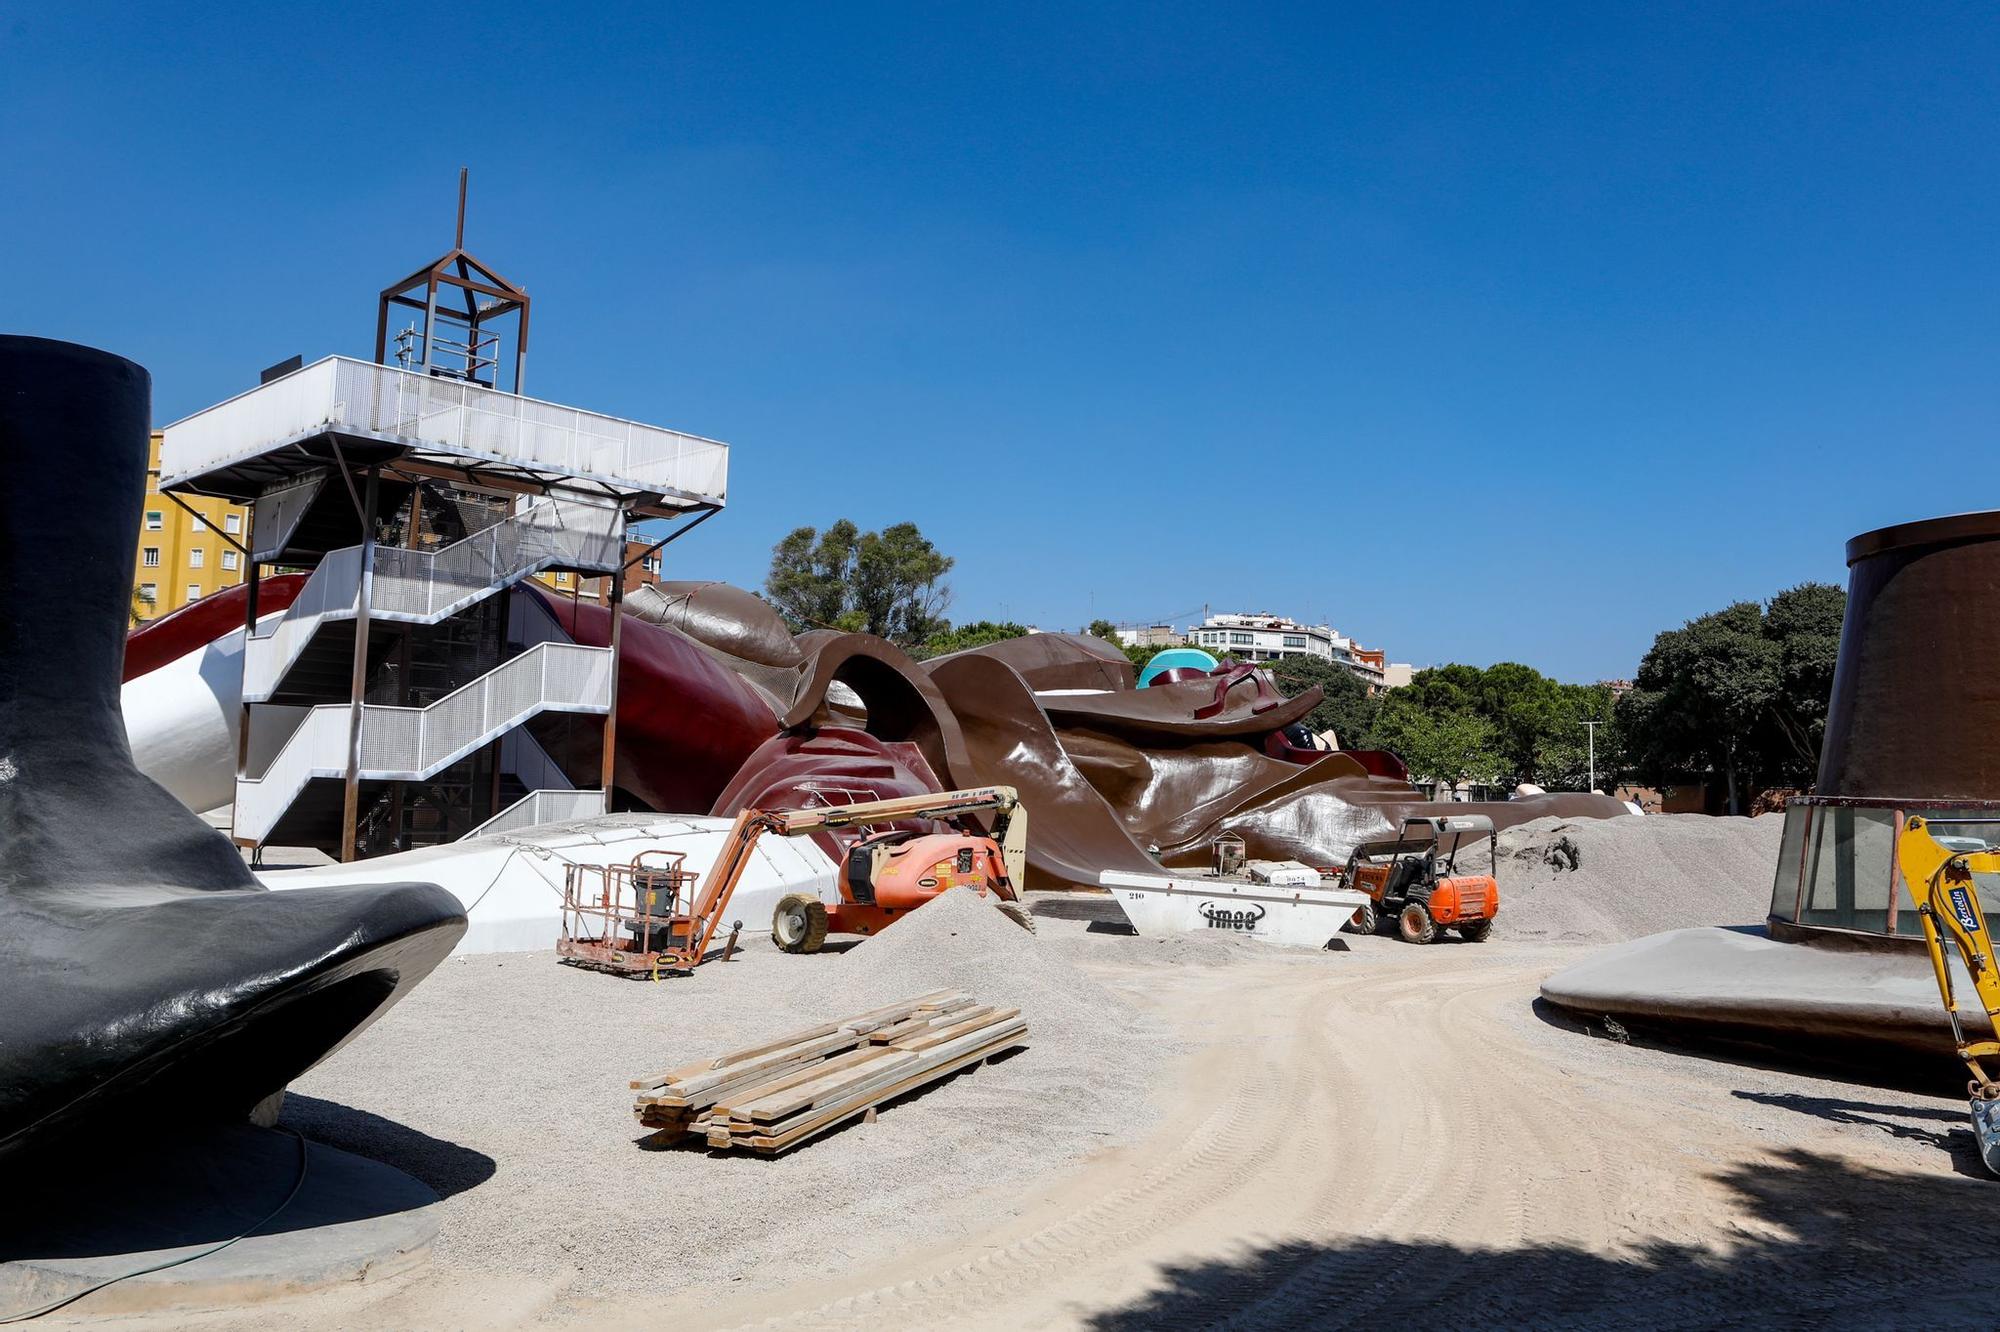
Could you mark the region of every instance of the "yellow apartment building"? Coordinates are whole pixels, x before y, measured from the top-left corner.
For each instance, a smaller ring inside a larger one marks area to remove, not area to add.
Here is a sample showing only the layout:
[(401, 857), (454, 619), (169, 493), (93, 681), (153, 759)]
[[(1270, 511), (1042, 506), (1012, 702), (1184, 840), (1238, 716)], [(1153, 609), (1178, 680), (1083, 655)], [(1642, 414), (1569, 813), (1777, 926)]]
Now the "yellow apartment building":
[(137, 541), (132, 617), (136, 623), (154, 619), (219, 590), (244, 581), (244, 557), (221, 537), (248, 546), (246, 510), (217, 499), (184, 497), (198, 518), (158, 492), (162, 433), (154, 431), (150, 440), (145, 503)]

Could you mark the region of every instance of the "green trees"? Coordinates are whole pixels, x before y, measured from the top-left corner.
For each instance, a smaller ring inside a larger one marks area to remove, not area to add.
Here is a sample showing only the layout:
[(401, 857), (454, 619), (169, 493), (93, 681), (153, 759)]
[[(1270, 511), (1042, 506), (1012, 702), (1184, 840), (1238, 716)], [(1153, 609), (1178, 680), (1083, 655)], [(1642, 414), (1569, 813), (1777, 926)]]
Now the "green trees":
[(1370, 695), (1365, 684), (1351, 671), (1335, 663), (1317, 658), (1300, 656), (1282, 658), (1268, 665), (1275, 683), (1289, 699), (1316, 685), (1323, 689), (1323, 700), (1303, 721), (1315, 733), (1331, 729), (1343, 748), (1372, 748), (1380, 700)]
[(949, 602), (949, 590), (942, 580), (955, 561), (937, 550), (914, 523), (895, 524), (876, 532), (861, 532), (852, 521), (841, 519), (820, 533), (811, 527), (796, 528), (774, 547), (764, 592), (774, 607), (796, 628), (832, 628), (873, 633), (908, 649), (950, 628), (942, 613)]
[(1618, 715), (1639, 774), (1656, 783), (1686, 774), (1722, 776), (1731, 812), (1740, 812), (1745, 788), (1753, 782), (1809, 782), (1823, 735), (1845, 601), (1844, 591), (1829, 584), (1807, 583), (1777, 594), (1767, 605), (1742, 601), (1659, 634), (1641, 664), (1633, 690), (1620, 702)]
[(1500, 766), (1498, 731), (1491, 722), (1468, 707), (1459, 705), (1427, 706), (1420, 700), (1399, 698), (1407, 689), (1394, 692), (1381, 709), (1372, 747), (1388, 749), (1400, 756), (1416, 779), (1455, 785), (1460, 782), (1490, 783), (1496, 781)]
[(1028, 627), (1012, 622), (979, 621), (966, 625), (947, 629), (930, 637), (912, 654), (922, 660), (1027, 635)]
[[(1391, 692), (1382, 703), (1374, 734), (1377, 746), (1398, 752), (1415, 775), (1429, 780), (1504, 785), (1531, 782), (1552, 790), (1582, 790), (1604, 785), (1620, 764), (1620, 740), (1612, 718), (1612, 693), (1606, 686), (1563, 684), (1519, 663), (1500, 663), (1486, 669), (1457, 663), (1417, 672), (1407, 687)], [(1591, 767), (1590, 720), (1608, 723), (1597, 728), (1595, 772)]]

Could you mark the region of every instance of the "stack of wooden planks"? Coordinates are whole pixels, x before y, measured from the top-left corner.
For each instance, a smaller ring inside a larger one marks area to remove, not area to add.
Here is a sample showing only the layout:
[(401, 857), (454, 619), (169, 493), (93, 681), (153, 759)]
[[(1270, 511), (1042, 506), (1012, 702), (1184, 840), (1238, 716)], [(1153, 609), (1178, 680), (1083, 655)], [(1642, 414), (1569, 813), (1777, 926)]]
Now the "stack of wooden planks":
[(700, 1134), (711, 1149), (742, 1149), (772, 1156), (907, 1092), (1022, 1043), (1028, 1029), (1018, 1010), (982, 1005), (961, 991), (940, 991), (804, 1031), (765, 1044), (632, 1081), (637, 1097), (635, 1112), (642, 1125), (657, 1130), (648, 1143), (661, 1144)]

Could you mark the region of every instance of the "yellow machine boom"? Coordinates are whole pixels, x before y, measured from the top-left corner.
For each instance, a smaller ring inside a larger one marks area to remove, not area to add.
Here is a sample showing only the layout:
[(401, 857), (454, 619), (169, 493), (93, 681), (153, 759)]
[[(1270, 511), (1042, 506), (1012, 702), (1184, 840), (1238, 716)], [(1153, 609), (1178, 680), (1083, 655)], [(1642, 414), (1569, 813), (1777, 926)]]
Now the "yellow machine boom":
[[(1955, 850), (1940, 843), (1922, 817), (1908, 816), (1897, 842), (1898, 866), (1915, 902), (1939, 991), (1952, 1026), (1957, 1052), (1972, 1074), (1969, 1091), (1974, 1132), (1982, 1158), (1993, 1173), (2000, 1174), (2000, 1085), (1982, 1068), (1981, 1058), (2000, 1058), (2000, 971), (1996, 971), (1992, 938), (1973, 878), (1975, 873), (2000, 873), (2000, 849)], [(1953, 984), (1946, 947), (1947, 939), (1963, 961), (1987, 1020), (1977, 1036), (1968, 1040), (1962, 1021), (1961, 1002)]]

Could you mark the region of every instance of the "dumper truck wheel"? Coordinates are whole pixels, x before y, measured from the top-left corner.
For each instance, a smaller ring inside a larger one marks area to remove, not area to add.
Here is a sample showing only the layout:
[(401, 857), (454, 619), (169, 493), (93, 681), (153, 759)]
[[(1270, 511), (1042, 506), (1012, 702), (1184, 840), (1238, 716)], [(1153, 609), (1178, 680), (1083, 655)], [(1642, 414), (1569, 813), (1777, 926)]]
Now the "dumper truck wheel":
[(1360, 935), (1371, 936), (1379, 932), (1381, 920), (1377, 906), (1371, 901), (1357, 908), (1352, 918), (1344, 928), (1349, 932)]
[(1423, 903), (1413, 902), (1405, 906), (1398, 918), (1398, 927), (1401, 938), (1409, 944), (1429, 944), (1435, 941), (1439, 928)]
[(1456, 930), (1464, 941), (1474, 943), (1481, 942), (1487, 939), (1491, 933), (1494, 922), (1491, 917), (1459, 925)]
[(773, 942), (784, 952), (799, 954), (815, 953), (820, 950), (827, 936), (829, 925), (828, 913), (824, 903), (811, 895), (794, 893), (783, 898), (775, 909), (771, 931)]

